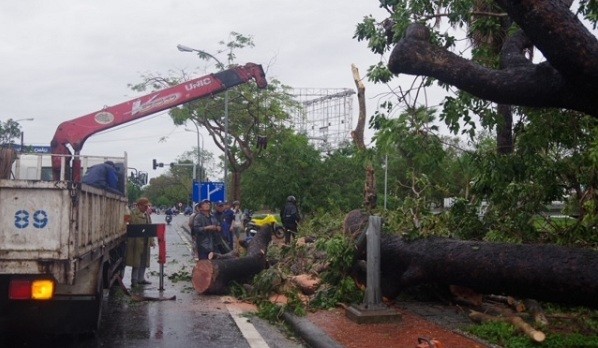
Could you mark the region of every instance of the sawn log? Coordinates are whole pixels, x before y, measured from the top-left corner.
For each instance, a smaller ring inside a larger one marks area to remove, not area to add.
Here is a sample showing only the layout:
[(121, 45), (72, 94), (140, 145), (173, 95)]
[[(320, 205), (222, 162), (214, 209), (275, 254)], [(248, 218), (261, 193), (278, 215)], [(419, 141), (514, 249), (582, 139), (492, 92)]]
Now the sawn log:
[(266, 226), (259, 231), (249, 244), (247, 255), (239, 258), (217, 258), (210, 260), (199, 260), (193, 269), (192, 274), (192, 283), (197, 292), (201, 294), (225, 294), (229, 292), (229, 287), (233, 281), (241, 284), (250, 280), (257, 274), (265, 268), (267, 264), (265, 255), (272, 236), (272, 227)]

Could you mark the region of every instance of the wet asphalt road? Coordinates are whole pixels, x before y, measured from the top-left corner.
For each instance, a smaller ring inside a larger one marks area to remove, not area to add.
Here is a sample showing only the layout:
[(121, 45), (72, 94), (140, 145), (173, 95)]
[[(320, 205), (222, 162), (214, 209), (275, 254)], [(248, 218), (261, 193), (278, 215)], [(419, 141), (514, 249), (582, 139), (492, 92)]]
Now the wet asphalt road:
[[(148, 296), (168, 298), (176, 295), (176, 300), (152, 301), (134, 301), (117, 287), (105, 292), (100, 331), (93, 337), (23, 337), (13, 338), (8, 341), (0, 340), (0, 346), (43, 347), (204, 347), (240, 347), (263, 347), (282, 348), (305, 347), (297, 339), (292, 337), (284, 328), (275, 327), (254, 316), (247, 316), (246, 308), (235, 303), (234, 299), (224, 296), (199, 295), (194, 289), (189, 279), (195, 262), (190, 247), (190, 237), (181, 226), (189, 218), (179, 214), (166, 229), (167, 257), (164, 267), (164, 290), (159, 292), (159, 265), (157, 261), (158, 247), (152, 249), (151, 265), (147, 275), (152, 284), (134, 292)], [(130, 268), (126, 268), (124, 281), (125, 286), (130, 286)], [(164, 215), (152, 215), (153, 223), (163, 223)]]

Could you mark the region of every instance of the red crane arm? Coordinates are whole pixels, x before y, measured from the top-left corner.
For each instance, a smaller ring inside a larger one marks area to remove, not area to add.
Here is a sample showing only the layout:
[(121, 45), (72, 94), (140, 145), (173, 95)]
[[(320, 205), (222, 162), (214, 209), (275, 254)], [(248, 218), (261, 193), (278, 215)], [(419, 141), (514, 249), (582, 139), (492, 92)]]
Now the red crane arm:
[[(108, 107), (98, 111), (61, 123), (57, 129), (51, 143), (52, 154), (59, 155), (72, 155), (67, 145), (72, 147), (77, 156), (80, 152), (84, 143), (88, 137), (96, 133), (155, 113), (188, 102), (213, 95), (240, 84), (248, 82), (253, 78), (259, 88), (264, 88), (268, 85), (261, 65), (250, 63), (244, 65), (194, 79), (175, 86), (151, 93), (117, 105)], [(60, 176), (60, 157), (53, 157), (52, 165), (55, 180)], [(80, 166), (73, 163), (73, 180), (80, 181)]]

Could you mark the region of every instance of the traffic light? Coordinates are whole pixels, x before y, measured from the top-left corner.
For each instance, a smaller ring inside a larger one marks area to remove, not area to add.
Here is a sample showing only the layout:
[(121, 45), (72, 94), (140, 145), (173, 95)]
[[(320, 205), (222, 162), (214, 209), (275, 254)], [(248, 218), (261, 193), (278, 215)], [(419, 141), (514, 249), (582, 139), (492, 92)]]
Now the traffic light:
[(156, 159), (153, 159), (153, 161), (152, 165), (154, 170), (158, 167), (164, 167), (164, 164), (162, 163), (158, 163)]

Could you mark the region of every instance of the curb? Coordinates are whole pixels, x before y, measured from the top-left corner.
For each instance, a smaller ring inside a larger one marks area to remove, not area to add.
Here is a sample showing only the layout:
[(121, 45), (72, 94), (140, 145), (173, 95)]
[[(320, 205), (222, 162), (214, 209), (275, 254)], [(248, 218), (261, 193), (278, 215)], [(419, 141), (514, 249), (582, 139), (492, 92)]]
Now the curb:
[(312, 348), (344, 348), (341, 344), (331, 338), (323, 331), (312, 323), (306, 318), (296, 316), (288, 312), (284, 312), (283, 318), (287, 324), (289, 324), (298, 335)]

